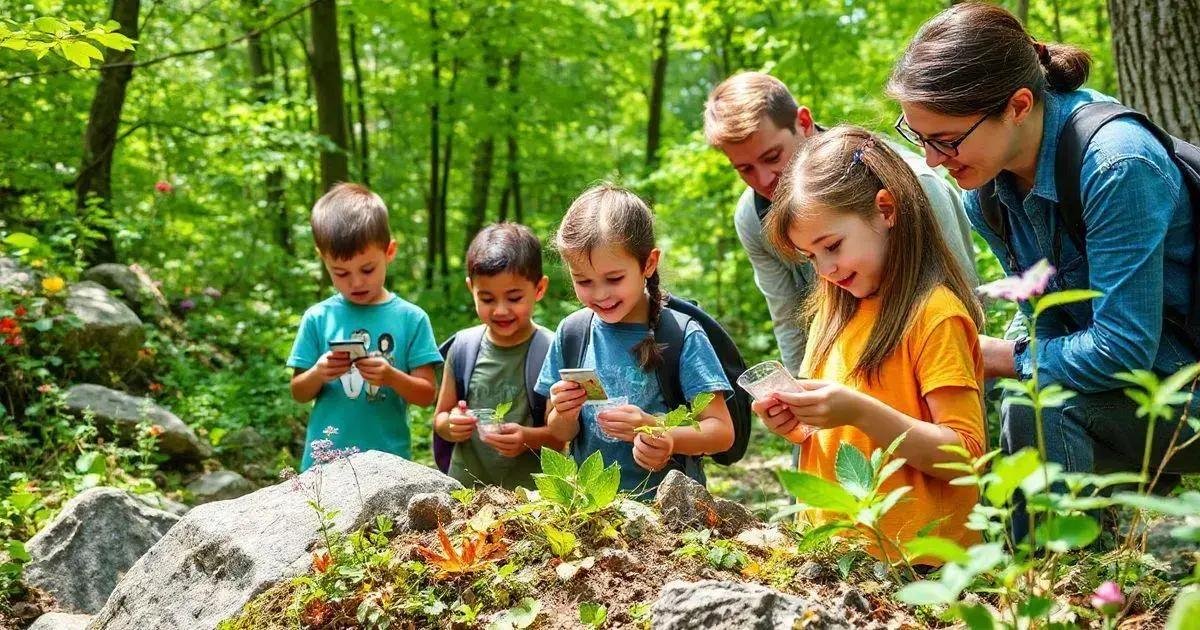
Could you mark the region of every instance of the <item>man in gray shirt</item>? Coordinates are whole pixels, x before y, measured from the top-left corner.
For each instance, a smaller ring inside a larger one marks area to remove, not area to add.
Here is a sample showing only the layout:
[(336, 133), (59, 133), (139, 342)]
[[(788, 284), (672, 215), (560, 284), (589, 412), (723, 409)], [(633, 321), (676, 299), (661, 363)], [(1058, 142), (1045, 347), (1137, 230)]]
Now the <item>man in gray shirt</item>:
[[(799, 320), (799, 309), (816, 276), (810, 264), (789, 262), (763, 238), (761, 226), (780, 175), (802, 142), (821, 130), (806, 107), (800, 107), (782, 81), (763, 73), (745, 72), (730, 77), (712, 90), (705, 107), (705, 135), (711, 145), (723, 151), (748, 187), (738, 202), (734, 217), (735, 228), (753, 267), (756, 284), (766, 299), (783, 362), (791, 374), (799, 374), (808, 328)], [(973, 284), (977, 283), (970, 229), (958, 189), (925, 164), (924, 158), (896, 143), (888, 141), (889, 146), (898, 152), (912, 168), (927, 195), (946, 242)]]

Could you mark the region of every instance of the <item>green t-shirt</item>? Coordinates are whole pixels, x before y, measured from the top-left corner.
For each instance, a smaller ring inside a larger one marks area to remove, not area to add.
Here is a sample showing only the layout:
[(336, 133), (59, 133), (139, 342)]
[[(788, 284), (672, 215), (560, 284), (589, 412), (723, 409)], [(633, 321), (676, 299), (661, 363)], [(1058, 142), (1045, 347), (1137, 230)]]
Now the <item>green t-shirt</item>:
[[(467, 402), (470, 409), (495, 408), (503, 402), (512, 402), (512, 407), (503, 421), (533, 426), (525, 385), (524, 366), (532, 339), (513, 347), (501, 347), (492, 343), (485, 333), (474, 368), (469, 378)], [(448, 474), (465, 486), (497, 485), (509, 489), (520, 487), (534, 488), (532, 474), (540, 471), (540, 463), (537, 455), (529, 450), (514, 458), (506, 457), (480, 439), (479, 432), (475, 431), (469, 440), (455, 444)], [(448, 361), (445, 368), (447, 374), (452, 373), (453, 368)]]

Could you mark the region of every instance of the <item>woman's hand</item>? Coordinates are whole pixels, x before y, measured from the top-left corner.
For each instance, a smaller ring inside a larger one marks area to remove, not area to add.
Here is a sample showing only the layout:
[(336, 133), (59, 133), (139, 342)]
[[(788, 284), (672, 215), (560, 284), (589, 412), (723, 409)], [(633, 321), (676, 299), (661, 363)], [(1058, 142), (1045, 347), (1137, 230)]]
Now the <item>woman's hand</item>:
[(636, 435), (635, 429), (640, 426), (651, 425), (655, 424), (656, 420), (644, 412), (639, 406), (628, 404), (608, 409), (596, 415), (596, 419), (601, 431), (614, 438), (628, 442), (633, 442)]
[(669, 461), (674, 449), (674, 442), (670, 433), (666, 432), (658, 437), (653, 437), (647, 434), (637, 434), (633, 441), (633, 457), (636, 464), (645, 469), (652, 472), (658, 471), (665, 467)]
[[(865, 411), (869, 408), (870, 399), (863, 394), (839, 383), (815, 380), (799, 380), (803, 392), (778, 392), (770, 396), (787, 407), (787, 413), (777, 412), (775, 417), (785, 416), (789, 412), (795, 421), (820, 429), (824, 429), (856, 424), (861, 421)], [(789, 426), (784, 419), (777, 422), (781, 429)]]

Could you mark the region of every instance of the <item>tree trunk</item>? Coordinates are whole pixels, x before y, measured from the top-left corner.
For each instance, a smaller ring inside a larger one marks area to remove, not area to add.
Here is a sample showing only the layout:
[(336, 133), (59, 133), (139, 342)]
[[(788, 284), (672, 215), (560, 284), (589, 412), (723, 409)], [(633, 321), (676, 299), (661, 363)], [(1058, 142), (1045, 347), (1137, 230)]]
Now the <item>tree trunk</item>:
[(318, 0), (310, 7), (311, 23), (311, 71), (317, 107), (318, 133), (327, 138), (336, 146), (333, 150), (322, 150), (320, 154), (321, 178), (321, 189), (326, 192), (336, 183), (349, 180), (345, 107), (336, 15), (337, 11), (336, 0)]
[[(464, 247), (464, 251), (486, 221), (491, 184), (493, 176), (495, 140), (492, 130), (495, 125), (483, 124), (481, 131), (482, 136), (476, 146), (473, 168), (471, 198), (469, 219)], [(489, 103), (500, 80), (500, 57), (485, 44), (484, 48), (488, 66), (485, 82), (488, 92), (485, 103)], [(493, 106), (486, 109), (492, 110)]]
[[(265, 177), (266, 205), (266, 215), (275, 217), (275, 239), (282, 250), (290, 256), (295, 254), (294, 245), (291, 236), (291, 220), (285, 200), (284, 172), (276, 167), (271, 167)], [(260, 34), (254, 34), (247, 38), (248, 65), (250, 70), (252, 93), (256, 102), (264, 103), (269, 100), (272, 87), (271, 73), (267, 66), (264, 46)], [(263, 8), (263, 1), (253, 3), (257, 14), (261, 15)]]
[(1029, 0), (1018, 0), (1017, 15), (1022, 24), (1028, 25)]
[(360, 179), (364, 185), (370, 185), (368, 124), (366, 114), (366, 104), (363, 87), (363, 75), (359, 58), (357, 40), (357, 19), (351, 15), (349, 30), (349, 43), (354, 79), (358, 124), (358, 151)]
[[(89, 199), (94, 197), (102, 210), (111, 211), (111, 171), (116, 139), (128, 83), (132, 75), (133, 66), (124, 65), (117, 67), (103, 67), (100, 72), (100, 78), (91, 106), (84, 138), (82, 166), (74, 184), (77, 208), (81, 214), (88, 214)], [(121, 24), (120, 33), (134, 40), (138, 39), (138, 17), (141, 0), (112, 0), (110, 19)], [(92, 264), (117, 261), (114, 234), (105, 225), (95, 225), (102, 237), (95, 249), (88, 254), (88, 261)], [(106, 49), (104, 65), (132, 63), (135, 52)]]
[(440, 113), (440, 88), (439, 31), (436, 6), (430, 6), (429, 13), (431, 36), (431, 50), (432, 80), (430, 110), (430, 138), (429, 191), (427, 199), (428, 220), (427, 225), (427, 244), (425, 274), (425, 289), (432, 288), (437, 259), (439, 227), (438, 222), (438, 214), (440, 195), (439, 183)]
[[(448, 261), (448, 193), (455, 136), (454, 131), (454, 124), (447, 124), (444, 155), (442, 165), (440, 196), (438, 203), (439, 220), (438, 247), (439, 265), (441, 273), (443, 288), (448, 289), (447, 279), (449, 274)], [(456, 99), (456, 87), (459, 77), (461, 59), (456, 56), (452, 60), (450, 82), (447, 89), (446, 112), (451, 115)]]
[(657, 49), (652, 72), (653, 76), (649, 104), (649, 118), (647, 130), (646, 161), (647, 171), (652, 171), (658, 164), (658, 153), (661, 137), (661, 128), (665, 83), (668, 61), (670, 25), (670, 9), (664, 9), (661, 15), (656, 16), (655, 22), (658, 24)]
[(1200, 144), (1200, 0), (1109, 0), (1110, 21), (1112, 26), (1114, 51), (1121, 96), (1124, 103), (1142, 111), (1168, 132), (1195, 144)]

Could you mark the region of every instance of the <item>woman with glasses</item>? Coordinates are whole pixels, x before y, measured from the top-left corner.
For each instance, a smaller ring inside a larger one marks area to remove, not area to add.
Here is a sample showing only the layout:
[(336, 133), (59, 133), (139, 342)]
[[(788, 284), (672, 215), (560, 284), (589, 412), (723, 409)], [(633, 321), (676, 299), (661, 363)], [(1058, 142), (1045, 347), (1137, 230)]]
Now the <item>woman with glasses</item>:
[[(1045, 258), (1058, 269), (1047, 290), (1090, 287), (1104, 294), (1093, 301), (1053, 308), (1039, 316), (1038, 366), (1041, 384), (1057, 383), (1079, 394), (1060, 408), (1044, 411), (1047, 457), (1071, 471), (1140, 470), (1145, 443), (1146, 421), (1135, 417), (1136, 406), (1121, 390), (1128, 385), (1113, 375), (1139, 368), (1168, 374), (1197, 359), (1188, 332), (1170, 324), (1170, 313), (1189, 313), (1194, 242), (1192, 205), (1178, 169), (1158, 140), (1135, 120), (1124, 116), (1102, 126), (1086, 145), (1074, 195), (1078, 196), (1085, 236), (1077, 243), (1066, 228), (1060, 203), (1064, 196), (1055, 171), (1055, 152), (1069, 116), (1085, 103), (1115, 99), (1081, 87), (1089, 72), (1090, 56), (1074, 46), (1037, 43), (1014, 16), (1001, 7), (968, 2), (944, 11), (924, 24), (894, 68), (887, 90), (903, 108), (896, 130), (924, 150), (929, 165), (944, 165), (965, 192), (964, 205), (975, 229), (982, 234), (1009, 274), (1019, 274)], [(1025, 336), (1012, 339), (982, 338), (986, 375), (1029, 379), (1033, 357)], [(1002, 402), (1002, 447), (1010, 452), (1036, 444), (1032, 409)], [(1199, 469), (1200, 456), (1193, 452), (1171, 460), (1168, 473)], [(1156, 429), (1154, 471), (1175, 426)], [(1023, 316), (1010, 331), (1023, 331)]]

